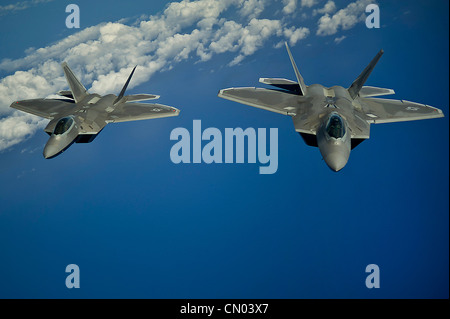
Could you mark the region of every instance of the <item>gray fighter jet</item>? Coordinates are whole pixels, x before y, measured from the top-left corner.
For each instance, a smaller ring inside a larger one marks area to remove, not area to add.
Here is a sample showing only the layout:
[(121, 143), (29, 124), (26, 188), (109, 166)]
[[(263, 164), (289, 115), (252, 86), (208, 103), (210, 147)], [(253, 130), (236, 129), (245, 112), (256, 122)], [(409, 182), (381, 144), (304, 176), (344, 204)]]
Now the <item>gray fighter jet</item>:
[(63, 91), (57, 92), (61, 99), (35, 99), (13, 102), (10, 107), (32, 114), (49, 119), (50, 121), (44, 130), (50, 137), (44, 149), (43, 154), (46, 159), (52, 158), (60, 154), (74, 143), (91, 143), (104, 127), (109, 123), (114, 123), (174, 116), (178, 116), (180, 111), (176, 108), (160, 104), (138, 103), (134, 101), (140, 101), (158, 99), (160, 96), (149, 94), (125, 95), (125, 91), (136, 68), (134, 68), (118, 96), (111, 94), (103, 96), (96, 94), (90, 94), (75, 76), (65, 61), (62, 67), (71, 91)]
[(370, 124), (437, 118), (444, 116), (441, 110), (427, 105), (401, 100), (382, 99), (373, 97), (394, 94), (394, 90), (367, 86), (363, 86), (378, 61), (383, 53), (382, 49), (351, 85), (348, 89), (341, 86), (325, 87), (319, 84), (315, 84), (307, 86), (300, 74), (290, 51), (289, 46), (285, 43), (298, 82), (285, 79), (275, 78), (260, 78), (259, 82), (279, 88), (277, 89), (270, 89), (250, 87), (224, 89), (219, 91), (218, 96), (222, 98), (285, 115), (292, 116), (295, 129), (302, 137), (307, 145), (318, 147), (327, 165), (334, 171), (339, 171), (347, 164), (351, 149), (370, 137)]

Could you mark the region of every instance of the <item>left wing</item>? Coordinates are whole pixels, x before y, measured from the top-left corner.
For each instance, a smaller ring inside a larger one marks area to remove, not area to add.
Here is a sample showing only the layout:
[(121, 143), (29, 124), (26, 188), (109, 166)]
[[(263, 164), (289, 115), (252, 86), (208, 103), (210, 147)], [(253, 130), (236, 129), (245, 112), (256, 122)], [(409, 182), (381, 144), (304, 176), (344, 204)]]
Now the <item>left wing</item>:
[(362, 97), (371, 97), (387, 95), (395, 94), (395, 91), (392, 89), (381, 88), (368, 86), (363, 86), (359, 92), (359, 96)]
[(291, 115), (292, 112), (298, 104), (298, 95), (293, 94), (276, 90), (250, 87), (242, 87), (240, 88), (233, 88), (223, 89), (219, 91), (218, 96), (225, 99), (262, 109), (286, 115)]
[(11, 107), (31, 114), (50, 119), (58, 118), (65, 114), (74, 108), (75, 104), (69, 100), (47, 99), (32, 99), (30, 100), (25, 100), (13, 102), (10, 106)]
[(175, 116), (178, 116), (180, 111), (176, 108), (160, 104), (138, 103), (124, 103), (119, 105), (108, 115), (107, 120), (109, 122), (121, 122), (141, 120), (159, 118)]
[(443, 113), (440, 109), (426, 105), (403, 100), (396, 100), (377, 98), (363, 98), (361, 101), (362, 109), (366, 120), (370, 123), (385, 123), (407, 121), (445, 117)]

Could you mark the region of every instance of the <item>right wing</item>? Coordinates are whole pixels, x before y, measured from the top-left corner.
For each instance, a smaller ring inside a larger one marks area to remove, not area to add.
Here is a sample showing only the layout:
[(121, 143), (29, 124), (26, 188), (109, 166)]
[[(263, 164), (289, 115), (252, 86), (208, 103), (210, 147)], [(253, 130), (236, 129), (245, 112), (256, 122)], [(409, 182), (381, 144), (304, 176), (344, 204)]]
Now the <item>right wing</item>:
[(286, 115), (291, 115), (298, 105), (299, 96), (297, 95), (279, 91), (261, 88), (247, 87), (243, 87), (241, 88), (233, 88), (223, 89), (219, 91), (218, 96), (225, 99), (262, 109)]
[(445, 116), (440, 109), (426, 105), (402, 100), (396, 100), (376, 98), (363, 98), (361, 101), (362, 108), (365, 114), (365, 119), (370, 123), (385, 123), (407, 121), (426, 119), (437, 118)]
[(178, 116), (180, 111), (176, 108), (160, 104), (140, 103), (124, 103), (118, 105), (108, 116), (107, 121), (116, 123), (121, 122), (141, 120), (159, 118), (175, 116)]
[(35, 115), (49, 119), (58, 118), (65, 114), (73, 108), (75, 104), (69, 100), (49, 99), (33, 99), (29, 100), (25, 100), (13, 102), (10, 107)]

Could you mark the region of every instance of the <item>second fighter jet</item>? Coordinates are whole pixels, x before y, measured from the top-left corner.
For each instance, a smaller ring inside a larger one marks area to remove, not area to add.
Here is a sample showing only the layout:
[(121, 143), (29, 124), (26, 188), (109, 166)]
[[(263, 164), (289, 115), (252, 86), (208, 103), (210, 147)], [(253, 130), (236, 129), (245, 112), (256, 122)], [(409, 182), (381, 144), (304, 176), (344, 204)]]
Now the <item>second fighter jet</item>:
[(296, 77), (298, 81), (276, 78), (260, 78), (260, 82), (278, 88), (274, 89), (257, 88), (253, 87), (231, 88), (220, 90), (218, 97), (293, 117), (295, 130), (301, 135), (307, 145), (318, 147), (327, 165), (334, 171), (340, 171), (348, 161), (351, 149), (370, 137), (370, 124), (437, 118), (444, 116), (441, 110), (427, 105), (401, 100), (375, 98), (373, 97), (394, 94), (394, 90), (375, 87), (363, 86), (378, 61), (383, 53), (382, 49), (351, 85), (348, 89), (341, 86), (325, 87), (319, 84), (315, 84), (307, 86), (299, 72), (289, 48), (286, 42), (286, 46)]

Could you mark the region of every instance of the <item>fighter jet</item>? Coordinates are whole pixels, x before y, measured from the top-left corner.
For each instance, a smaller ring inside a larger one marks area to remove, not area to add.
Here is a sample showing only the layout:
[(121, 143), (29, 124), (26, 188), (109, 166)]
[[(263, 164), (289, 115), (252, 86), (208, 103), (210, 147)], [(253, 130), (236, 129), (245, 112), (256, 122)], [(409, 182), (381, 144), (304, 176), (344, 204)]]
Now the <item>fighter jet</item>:
[(288, 45), (285, 43), (287, 51), (295, 73), (297, 81), (279, 78), (259, 78), (260, 82), (278, 88), (272, 89), (249, 87), (223, 89), (219, 91), (218, 96), (225, 99), (274, 112), (287, 115), (292, 117), (295, 129), (309, 146), (318, 147), (325, 162), (334, 171), (339, 171), (347, 164), (351, 150), (370, 137), (370, 124), (396, 122), (444, 117), (442, 110), (427, 105), (401, 100), (383, 99), (376, 96), (395, 94), (394, 90), (363, 85), (384, 52), (382, 49), (356, 79), (348, 89), (341, 86), (325, 87), (319, 84), (305, 85), (304, 79), (299, 72)]
[(62, 98), (52, 99), (35, 99), (12, 102), (11, 107), (32, 114), (49, 119), (50, 121), (44, 130), (50, 137), (44, 148), (43, 154), (46, 159), (54, 158), (63, 152), (74, 143), (91, 143), (108, 123), (115, 123), (174, 116), (178, 116), (180, 111), (176, 108), (160, 104), (138, 103), (134, 101), (140, 101), (158, 99), (159, 95), (147, 94), (124, 95), (136, 67), (134, 67), (119, 95), (110, 94), (103, 96), (94, 93), (90, 94), (73, 73), (65, 61), (62, 66), (70, 91), (61, 91), (57, 94)]

